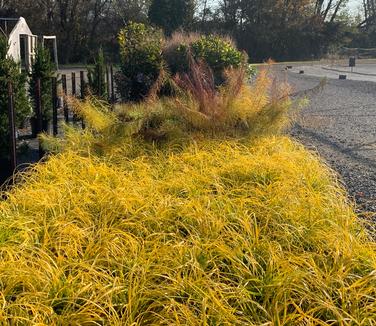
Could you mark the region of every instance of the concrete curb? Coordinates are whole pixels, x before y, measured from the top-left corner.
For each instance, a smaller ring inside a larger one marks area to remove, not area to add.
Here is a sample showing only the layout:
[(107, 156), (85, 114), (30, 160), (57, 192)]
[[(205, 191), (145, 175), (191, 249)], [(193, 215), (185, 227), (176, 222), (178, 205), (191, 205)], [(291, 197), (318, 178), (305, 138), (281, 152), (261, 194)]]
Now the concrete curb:
[(354, 72), (342, 70), (321, 66), (322, 69), (324, 70), (338, 72), (340, 73), (353, 74), (359, 75), (366, 76), (376, 77), (376, 74), (370, 74), (366, 73)]

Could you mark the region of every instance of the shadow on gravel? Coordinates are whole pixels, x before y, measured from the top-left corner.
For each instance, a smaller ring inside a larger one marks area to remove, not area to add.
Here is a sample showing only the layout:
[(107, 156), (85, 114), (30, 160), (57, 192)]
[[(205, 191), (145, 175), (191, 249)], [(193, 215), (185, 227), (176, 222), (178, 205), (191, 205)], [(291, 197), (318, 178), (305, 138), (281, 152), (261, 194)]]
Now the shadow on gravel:
[(323, 135), (309, 129), (305, 128), (298, 124), (295, 124), (294, 127), (295, 131), (306, 135), (320, 142), (321, 143), (331, 147), (334, 150), (348, 156), (352, 159), (363, 165), (376, 170), (376, 162), (373, 160), (364, 157), (354, 152), (354, 149), (339, 145), (338, 143), (334, 142)]

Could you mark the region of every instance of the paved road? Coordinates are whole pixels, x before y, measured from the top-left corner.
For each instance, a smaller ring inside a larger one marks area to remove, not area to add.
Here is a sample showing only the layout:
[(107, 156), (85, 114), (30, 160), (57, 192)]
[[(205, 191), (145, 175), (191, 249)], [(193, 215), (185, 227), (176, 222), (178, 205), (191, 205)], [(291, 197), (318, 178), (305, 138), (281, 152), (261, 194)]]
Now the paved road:
[(339, 75), (345, 75), (347, 79), (351, 80), (366, 81), (371, 81), (376, 82), (376, 64), (362, 64), (357, 66), (352, 70), (348, 66), (342, 65), (318, 65), (316, 64), (314, 65), (293, 66), (291, 72), (298, 74), (302, 70), (307, 75), (319, 77), (324, 77), (332, 79), (339, 79)]
[[(304, 109), (293, 130), (292, 134), (307, 146), (315, 148), (328, 164), (340, 174), (349, 191), (350, 195), (354, 198), (363, 210), (374, 212), (370, 216), (376, 217), (376, 82), (364, 81), (330, 79), (329, 75), (322, 92), (307, 95), (311, 103)], [(296, 91), (311, 89), (321, 82), (322, 78), (313, 76), (301, 75), (293, 71), (288, 71), (287, 76), (290, 83)]]

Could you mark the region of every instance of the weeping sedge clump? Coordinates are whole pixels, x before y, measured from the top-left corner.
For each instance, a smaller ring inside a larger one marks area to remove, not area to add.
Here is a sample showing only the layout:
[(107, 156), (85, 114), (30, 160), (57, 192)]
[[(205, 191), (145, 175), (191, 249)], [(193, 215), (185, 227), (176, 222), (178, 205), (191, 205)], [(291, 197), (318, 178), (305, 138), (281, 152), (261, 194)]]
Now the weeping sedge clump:
[[(376, 247), (358, 220), (334, 174), (314, 155), (289, 138), (277, 134), (281, 127), (261, 133), (263, 123), (285, 121), (287, 116), (274, 112), (288, 106), (285, 97), (271, 95), (277, 86), (261, 75), (252, 86), (241, 85), (236, 97), (225, 105), (217, 98), (206, 103), (219, 103), (217, 108), (200, 108), (201, 99), (193, 96), (193, 88), (187, 88), (174, 99), (157, 100), (118, 108), (111, 113), (102, 102), (90, 98), (84, 103), (74, 102), (77, 112), (85, 116), (87, 123), (85, 131), (67, 129), (67, 138), (61, 141), (44, 140), (58, 153), (19, 177), (19, 185), (6, 194), (8, 198), (0, 203), (0, 319), (9, 324), (74, 325), (373, 325), (376, 313)], [(201, 122), (223, 111), (228, 116), (213, 128), (190, 118), (198, 112)], [(228, 98), (223, 88), (216, 95), (219, 99)], [(240, 109), (240, 104), (249, 109), (248, 113)]]

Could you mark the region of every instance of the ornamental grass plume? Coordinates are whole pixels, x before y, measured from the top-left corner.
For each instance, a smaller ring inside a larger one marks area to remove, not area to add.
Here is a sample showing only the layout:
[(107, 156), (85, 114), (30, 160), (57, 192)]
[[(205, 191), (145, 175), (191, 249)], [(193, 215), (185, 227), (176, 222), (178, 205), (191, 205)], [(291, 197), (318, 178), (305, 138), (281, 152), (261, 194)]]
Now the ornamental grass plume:
[(191, 59), (191, 68), (189, 73), (176, 75), (174, 79), (179, 94), (176, 98), (172, 106), (185, 119), (187, 124), (193, 128), (228, 133), (262, 135), (269, 133), (280, 133), (289, 123), (289, 110), (292, 104), (289, 97), (290, 87), (285, 83), (280, 83), (273, 75), (269, 66), (260, 71), (254, 82), (249, 82), (246, 68), (228, 69), (225, 73), (225, 83), (218, 88), (215, 84), (213, 74), (208, 66), (202, 62), (197, 62)]

